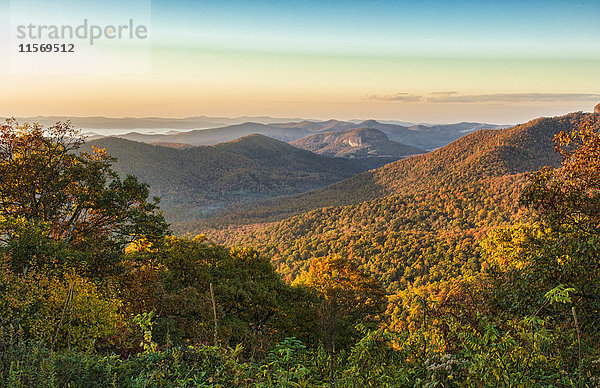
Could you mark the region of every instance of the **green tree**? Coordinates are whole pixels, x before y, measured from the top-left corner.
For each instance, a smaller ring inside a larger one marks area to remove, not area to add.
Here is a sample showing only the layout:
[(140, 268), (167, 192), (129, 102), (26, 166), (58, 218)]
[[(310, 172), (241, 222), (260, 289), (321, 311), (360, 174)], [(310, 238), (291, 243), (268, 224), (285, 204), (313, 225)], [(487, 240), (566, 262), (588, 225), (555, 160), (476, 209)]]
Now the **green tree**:
[[(171, 341), (177, 344), (189, 341), (196, 343), (214, 343), (215, 326), (212, 300), (214, 296), (217, 318), (217, 342), (234, 346), (241, 342), (247, 345), (246, 350), (266, 356), (268, 344), (292, 334), (310, 343), (315, 341), (315, 318), (309, 293), (300, 288), (291, 287), (283, 282), (268, 260), (251, 248), (229, 250), (224, 247), (208, 242), (204, 236), (188, 239), (170, 236), (165, 239), (164, 244), (141, 244), (130, 250), (127, 257), (132, 269), (124, 278), (124, 298), (128, 304), (136, 306), (133, 312), (140, 313), (148, 306), (153, 306), (157, 313), (156, 336), (158, 343), (165, 343), (167, 330)], [(213, 284), (213, 296), (210, 288)]]

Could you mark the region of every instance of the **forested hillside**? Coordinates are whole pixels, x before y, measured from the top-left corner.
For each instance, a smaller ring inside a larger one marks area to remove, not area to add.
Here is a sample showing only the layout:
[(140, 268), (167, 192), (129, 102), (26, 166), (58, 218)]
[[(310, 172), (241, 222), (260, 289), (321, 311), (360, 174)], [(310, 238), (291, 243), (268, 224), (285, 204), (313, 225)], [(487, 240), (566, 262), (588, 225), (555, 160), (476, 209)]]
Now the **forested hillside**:
[(463, 184), (477, 184), (477, 187), (485, 187), (478, 183), (492, 178), (506, 176), (502, 179), (519, 179), (518, 174), (534, 170), (546, 165), (556, 165), (561, 159), (553, 151), (552, 139), (554, 135), (562, 130), (570, 130), (589, 116), (582, 113), (575, 113), (561, 117), (541, 118), (511, 128), (495, 130), (481, 130), (463, 137), (445, 147), (423, 155), (419, 155), (395, 162), (376, 170), (366, 172), (323, 189), (285, 198), (277, 198), (258, 202), (240, 209), (233, 209), (209, 223), (190, 223), (180, 230), (190, 232), (211, 226), (221, 227), (233, 224), (248, 224), (265, 221), (273, 222), (294, 215), (325, 207), (351, 205), (392, 195), (410, 195), (417, 193), (432, 195), (438, 190), (463, 192)]
[(234, 203), (247, 202), (279, 195), (292, 194), (326, 186), (359, 173), (361, 170), (349, 161), (324, 157), (290, 146), (285, 143), (260, 135), (253, 135), (233, 142), (210, 146), (178, 148), (151, 145), (118, 138), (104, 138), (91, 141), (82, 146), (82, 150), (89, 151), (94, 147), (105, 149), (118, 162), (113, 166), (118, 173), (135, 175), (150, 186), (151, 194), (162, 198), (162, 207), (169, 221), (189, 220), (204, 216), (217, 209), (224, 208)]
[(561, 117), (539, 119), (504, 130), (482, 130), (464, 137), (436, 151), (402, 160), (363, 174), (318, 191), (302, 194), (247, 213), (258, 219), (264, 215), (275, 217), (286, 212), (316, 209), (265, 227), (241, 228), (239, 234), (233, 226), (214, 233), (214, 237), (229, 244), (250, 244), (258, 247), (271, 258), (279, 271), (289, 279), (293, 279), (308, 268), (313, 258), (334, 255), (351, 258), (380, 279), (390, 292), (404, 290), (408, 287), (429, 285), (479, 271), (481, 262), (477, 240), (490, 228), (523, 221), (524, 210), (518, 206), (518, 199), (527, 173), (548, 166), (557, 166), (562, 159), (554, 151), (552, 140), (559, 131), (571, 131), (590, 118), (600, 128), (600, 119), (595, 115), (576, 113)]

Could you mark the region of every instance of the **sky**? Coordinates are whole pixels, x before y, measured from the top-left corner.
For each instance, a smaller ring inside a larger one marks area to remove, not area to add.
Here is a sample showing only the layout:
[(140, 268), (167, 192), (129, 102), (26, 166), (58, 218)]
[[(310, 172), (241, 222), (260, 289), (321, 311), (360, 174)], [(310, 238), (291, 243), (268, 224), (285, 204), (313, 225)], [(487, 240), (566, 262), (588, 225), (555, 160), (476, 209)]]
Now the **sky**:
[[(82, 1), (0, 0), (0, 47), (11, 60), (0, 63), (0, 116), (58, 115), (127, 117), (250, 116), (299, 117), (315, 119), (379, 119), (434, 123), (468, 121), (509, 124), (576, 111), (590, 111), (600, 100), (600, 2), (594, 1), (329, 1), (249, 1), (178, 1), (88, 2)], [(148, 25), (148, 39), (101, 41), (92, 46), (77, 41), (77, 55), (85, 62), (67, 63), (73, 58), (59, 54), (17, 54), (13, 42), (16, 22), (79, 24), (84, 18), (103, 26), (133, 19)]]

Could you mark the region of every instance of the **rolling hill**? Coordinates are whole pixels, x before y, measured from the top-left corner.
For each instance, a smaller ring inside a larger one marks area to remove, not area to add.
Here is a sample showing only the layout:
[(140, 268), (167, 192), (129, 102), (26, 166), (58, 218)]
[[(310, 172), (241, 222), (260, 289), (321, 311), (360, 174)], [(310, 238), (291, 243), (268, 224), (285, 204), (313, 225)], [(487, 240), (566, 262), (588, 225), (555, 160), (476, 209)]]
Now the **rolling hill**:
[(289, 143), (295, 146), (321, 155), (333, 157), (340, 157), (352, 160), (366, 169), (370, 169), (377, 168), (389, 163), (410, 155), (426, 153), (423, 150), (395, 142), (389, 140), (386, 134), (376, 129), (361, 128), (346, 131), (336, 132), (330, 132), (312, 135)]
[(150, 185), (151, 194), (162, 198), (161, 206), (170, 221), (177, 221), (195, 219), (235, 203), (246, 203), (257, 199), (301, 192), (325, 186), (357, 174), (362, 171), (349, 161), (329, 158), (293, 147), (283, 142), (259, 135), (252, 135), (232, 142), (209, 146), (177, 148), (159, 146), (111, 137), (90, 141), (83, 146), (83, 151), (90, 151), (92, 146), (106, 149), (110, 155), (118, 159), (114, 167), (119, 174), (134, 174)]

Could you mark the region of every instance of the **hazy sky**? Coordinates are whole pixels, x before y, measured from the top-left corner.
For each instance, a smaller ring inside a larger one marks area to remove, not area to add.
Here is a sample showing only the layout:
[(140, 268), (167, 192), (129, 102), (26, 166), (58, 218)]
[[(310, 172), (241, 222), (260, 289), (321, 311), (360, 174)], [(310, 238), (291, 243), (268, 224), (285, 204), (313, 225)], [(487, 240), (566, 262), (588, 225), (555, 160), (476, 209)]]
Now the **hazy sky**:
[[(600, 100), (600, 1), (385, 1), (233, 1), (151, 1), (151, 56), (149, 69), (128, 74), (18, 74), (11, 71), (5, 60), (0, 65), (0, 115), (82, 115), (126, 116), (263, 115), (328, 119), (376, 118), (423, 122), (449, 122), (471, 120), (499, 123), (522, 122), (539, 115), (553, 115), (580, 110), (590, 111)], [(11, 54), (8, 44), (10, 7), (8, 0), (0, 0), (1, 49)], [(80, 21), (81, 13), (70, 15), (62, 1), (47, 2), (74, 23)], [(88, 19), (98, 20), (103, 12), (89, 11)], [(104, 12), (120, 11), (115, 4)], [(130, 45), (121, 49), (131, 52)]]

